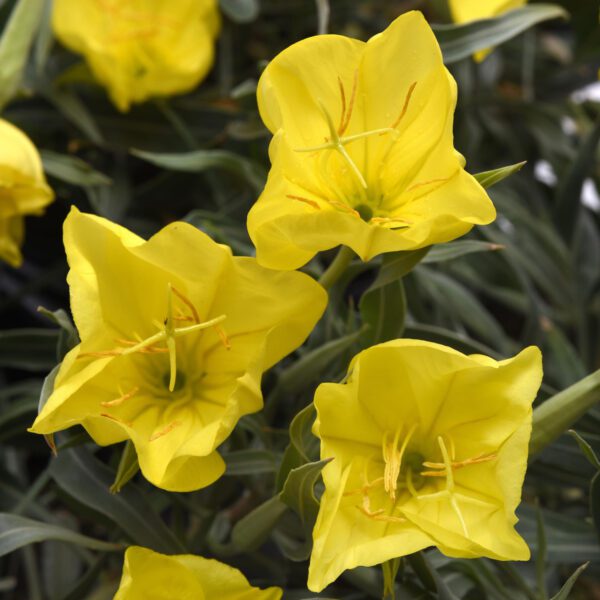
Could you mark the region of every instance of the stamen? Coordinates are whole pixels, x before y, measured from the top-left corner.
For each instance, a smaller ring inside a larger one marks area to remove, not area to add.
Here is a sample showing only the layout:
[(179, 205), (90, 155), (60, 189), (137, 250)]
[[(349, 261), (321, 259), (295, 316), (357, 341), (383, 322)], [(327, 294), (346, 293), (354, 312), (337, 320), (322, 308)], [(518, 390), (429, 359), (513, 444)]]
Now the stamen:
[(407, 446), (417, 427), (415, 423), (410, 429), (403, 441), (402, 445), (399, 450), (397, 449), (399, 438), (402, 428), (400, 427), (396, 432), (391, 447), (387, 443), (387, 432), (384, 434), (382, 451), (385, 464), (384, 475), (384, 488), (393, 501), (396, 497), (397, 483), (400, 474), (403, 456)]
[(231, 348), (231, 344), (227, 335), (223, 328), (217, 325), (215, 325), (215, 329), (221, 341), (226, 349), (226, 350), (230, 350)]
[[(354, 73), (353, 85), (352, 90), (350, 101), (348, 106), (347, 115), (345, 107), (343, 114), (345, 115), (340, 125), (338, 133), (341, 137), (348, 127), (350, 122), (354, 107), (357, 89), (358, 81), (358, 69), (356, 69)], [(345, 99), (343, 93), (343, 105), (345, 105)], [(341, 86), (341, 80), (340, 83)], [(343, 91), (343, 85), (342, 88)]]
[(191, 301), (182, 293), (173, 286), (171, 286), (171, 290), (190, 310), (193, 316), (194, 323), (200, 323), (199, 315), (195, 307)]
[(118, 406), (127, 400), (133, 397), (139, 390), (139, 386), (134, 386), (130, 391), (126, 393), (115, 399), (109, 401), (101, 402), (101, 406), (108, 407)]
[(132, 427), (134, 422), (130, 421), (125, 421), (114, 416), (106, 413), (101, 413), (100, 416), (107, 418), (119, 424), (124, 425), (128, 427)]
[(320, 210), (320, 207), (317, 202), (314, 201), (303, 197), (287, 194), (286, 197), (295, 200), (305, 203), (318, 210)]
[(156, 440), (166, 435), (172, 431), (177, 427), (181, 425), (181, 421), (173, 421), (168, 425), (164, 428), (158, 432), (150, 436), (149, 442), (157, 441)]
[(412, 186), (406, 190), (406, 192), (410, 192), (421, 187), (437, 183), (441, 183), (446, 182), (450, 180), (450, 177), (446, 178), (435, 179), (423, 182), (418, 183)]
[(396, 129), (404, 117), (407, 111), (412, 95), (417, 84), (417, 82), (413, 82), (410, 87), (407, 93), (403, 107), (399, 116), (393, 124), (391, 125), (392, 129)]
[(342, 106), (342, 110), (340, 120), (340, 124), (338, 128), (338, 134), (342, 136), (342, 127), (345, 120), (346, 108), (346, 99), (344, 86), (339, 74), (337, 78), (341, 96)]

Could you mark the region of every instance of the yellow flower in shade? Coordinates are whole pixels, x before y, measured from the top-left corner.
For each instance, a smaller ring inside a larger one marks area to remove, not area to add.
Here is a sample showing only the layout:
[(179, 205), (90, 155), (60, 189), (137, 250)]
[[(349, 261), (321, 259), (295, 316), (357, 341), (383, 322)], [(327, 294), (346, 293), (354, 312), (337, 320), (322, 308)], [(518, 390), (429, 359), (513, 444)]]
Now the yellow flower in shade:
[(29, 138), (21, 131), (6, 121), (0, 118), (0, 258), (15, 268), (22, 264), (22, 256), (20, 250), (24, 236), (24, 215), (41, 215), (46, 205), (53, 201), (54, 196), (45, 179), (39, 154)]
[(216, 598), (223, 600), (280, 600), (283, 591), (276, 587), (261, 589), (251, 586), (240, 571), (218, 561), (191, 555), (177, 555), (171, 556), (163, 555), (141, 547), (131, 547), (126, 550), (122, 579), (114, 600), (212, 600)]
[(345, 384), (321, 384), (314, 397), (318, 416), (313, 430), (321, 440), (321, 457), (334, 459), (323, 471), (325, 489), (313, 535), (314, 542), (309, 571), (309, 589), (319, 592), (345, 570), (360, 566), (370, 566), (435, 545), (447, 556), (469, 558), (486, 556), (498, 560), (527, 560), (530, 549), (514, 529), (527, 460), (533, 402), (542, 378), (541, 354), (536, 347), (529, 347), (513, 358), (499, 362), (482, 355), (467, 356), (443, 345), (407, 339), (388, 342), (365, 350), (353, 358)]
[(101, 218), (80, 213), (74, 207), (65, 222), (64, 239), (70, 270), (68, 277), (72, 312), (82, 342), (67, 354), (56, 377), (54, 390), (30, 430), (35, 433), (49, 434), (81, 423), (98, 444), (107, 445), (130, 439), (135, 446), (143, 475), (155, 485), (171, 491), (189, 491), (209, 485), (224, 473), (224, 462), (215, 449), (227, 438), (241, 416), (262, 409), (261, 373), (302, 344), (320, 317), (326, 304), (326, 293), (313, 279), (301, 273), (280, 273), (260, 267), (253, 258), (232, 257), (229, 247), (218, 244), (187, 223), (174, 223), (161, 230), (147, 242), (127, 230)]
[(265, 190), (248, 215), (248, 227), (260, 263), (272, 268), (294, 269), (308, 262), (316, 253), (342, 244), (351, 248), (365, 261), (384, 252), (414, 249), (454, 239), (468, 232), (474, 224), (487, 224), (495, 218), (495, 210), (483, 188), (463, 169), (464, 159), (453, 148), (453, 114), (456, 102), (456, 85), (443, 63), (438, 43), (421, 13), (411, 11), (395, 20), (384, 32), (365, 42), (335, 35), (316, 36), (296, 43), (279, 54), (265, 69), (258, 86), (258, 102), (262, 119), (274, 135), (270, 149), (272, 166)]
[(120, 111), (127, 111), (132, 103), (139, 103), (155, 96), (165, 96), (190, 91), (204, 78), (212, 65), (214, 57), (214, 40), (218, 33), (220, 21), (215, 0), (54, 0), (53, 29), (58, 39), (71, 50), (84, 55), (91, 70), (98, 81), (108, 88), (109, 95)]
[(453, 20), (457, 23), (465, 23), (476, 20), (496, 17), (505, 13), (513, 9), (518, 8), (526, 4), (527, 0), (449, 0), (449, 4)]
[[(448, 0), (453, 21), (459, 24), (467, 23), (475, 20), (486, 19), (496, 17), (514, 9), (525, 5), (528, 0)], [(477, 62), (483, 61), (492, 50), (487, 49), (475, 53), (474, 57)]]

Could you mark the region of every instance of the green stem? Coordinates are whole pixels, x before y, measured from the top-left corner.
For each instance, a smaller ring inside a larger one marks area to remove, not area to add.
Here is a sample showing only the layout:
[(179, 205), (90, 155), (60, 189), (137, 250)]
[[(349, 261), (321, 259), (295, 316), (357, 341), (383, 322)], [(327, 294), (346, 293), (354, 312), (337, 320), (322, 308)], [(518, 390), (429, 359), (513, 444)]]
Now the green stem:
[(345, 246), (341, 246), (335, 258), (319, 279), (319, 283), (328, 291), (340, 278), (350, 264), (354, 256), (354, 252), (349, 248)]

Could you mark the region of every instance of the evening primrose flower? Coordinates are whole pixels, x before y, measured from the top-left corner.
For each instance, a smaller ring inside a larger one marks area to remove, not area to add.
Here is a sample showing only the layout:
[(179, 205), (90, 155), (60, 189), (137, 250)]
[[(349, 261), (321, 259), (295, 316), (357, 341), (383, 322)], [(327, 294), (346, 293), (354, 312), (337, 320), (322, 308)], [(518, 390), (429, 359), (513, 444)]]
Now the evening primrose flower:
[(449, 0), (449, 4), (453, 20), (457, 23), (464, 23), (476, 20), (496, 17), (516, 8), (518, 8), (526, 4), (527, 0)]
[(527, 460), (533, 402), (542, 378), (541, 356), (537, 347), (529, 347), (513, 358), (499, 362), (482, 355), (467, 356), (445, 346), (423, 341), (404, 339), (373, 346), (357, 355), (350, 365), (345, 384), (321, 384), (314, 397), (318, 416), (313, 431), (321, 440), (321, 457), (334, 459), (323, 470), (325, 489), (313, 534), (314, 544), (310, 563), (308, 588), (318, 593), (345, 570), (360, 566), (370, 566), (432, 546), (451, 557), (471, 558), (484, 556), (498, 560), (527, 560), (530, 549), (514, 529)]
[(210, 600), (217, 598), (224, 600), (280, 600), (283, 591), (276, 587), (261, 589), (252, 586), (240, 571), (221, 562), (192, 555), (163, 555), (141, 547), (131, 547), (126, 550), (122, 579), (114, 600)]
[(70, 49), (83, 55), (97, 80), (107, 87), (110, 97), (119, 110), (127, 111), (132, 103), (142, 102), (153, 96), (165, 96), (190, 91), (206, 76), (214, 60), (214, 40), (218, 34), (220, 21), (215, 0), (55, 0), (52, 24), (57, 38)]
[[(525, 5), (528, 0), (448, 0), (453, 21), (458, 24), (468, 23), (475, 20), (493, 18), (501, 15), (509, 11)], [(477, 62), (483, 61), (491, 51), (489, 48), (475, 53), (474, 57)]]
[(365, 42), (336, 35), (323, 35), (305, 39), (284, 50), (267, 66), (258, 84), (258, 103), (262, 119), (274, 135), (270, 148), (272, 167), (264, 192), (249, 213), (248, 227), (260, 263), (271, 268), (295, 269), (309, 261), (316, 253), (342, 244), (351, 248), (365, 261), (384, 252), (415, 249), (457, 238), (477, 224), (487, 224), (495, 218), (495, 210), (484, 189), (464, 169), (464, 158), (453, 149), (453, 114), (456, 103), (456, 84), (443, 64), (441, 50), (431, 29), (420, 12), (410, 12), (399, 17), (382, 33)]
[(46, 183), (39, 154), (30, 139), (20, 130), (5, 120), (0, 119), (0, 259), (15, 267), (22, 265), (21, 247), (24, 235), (24, 215), (41, 215), (44, 209), (54, 198), (53, 192)]
[(173, 491), (189, 491), (209, 485), (224, 473), (224, 462), (216, 449), (228, 436), (241, 416), (262, 409), (261, 373), (302, 344), (325, 309), (326, 293), (313, 279), (301, 273), (279, 273), (260, 267), (253, 258), (232, 257), (229, 247), (218, 244), (188, 223), (174, 223), (164, 228), (147, 242), (125, 229), (97, 216), (82, 214), (74, 207), (65, 222), (64, 239), (68, 262), (72, 313), (82, 342), (66, 355), (55, 380), (54, 390), (30, 430), (46, 435), (80, 423), (100, 446), (130, 440), (134, 443), (143, 475), (156, 486)]

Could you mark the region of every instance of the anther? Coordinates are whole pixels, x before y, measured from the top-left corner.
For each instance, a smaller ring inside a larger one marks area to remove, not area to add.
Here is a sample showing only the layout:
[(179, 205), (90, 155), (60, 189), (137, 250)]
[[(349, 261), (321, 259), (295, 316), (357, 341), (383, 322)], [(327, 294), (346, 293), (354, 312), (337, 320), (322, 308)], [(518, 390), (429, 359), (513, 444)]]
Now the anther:
[(392, 129), (396, 129), (404, 117), (407, 111), (412, 95), (417, 84), (417, 82), (413, 82), (409, 88), (405, 100), (403, 107), (399, 116), (396, 120), (392, 125)]
[(129, 399), (133, 397), (139, 390), (139, 386), (134, 386), (130, 391), (113, 400), (102, 402), (100, 404), (105, 407), (111, 407), (118, 406)]
[(114, 416), (106, 413), (101, 413), (100, 416), (106, 418), (115, 422), (121, 425), (127, 426), (128, 427), (132, 427), (133, 423), (132, 421), (125, 421)]
[(181, 421), (173, 421), (161, 430), (151, 435), (148, 442), (152, 442), (166, 435), (172, 431), (177, 427), (181, 425)]

